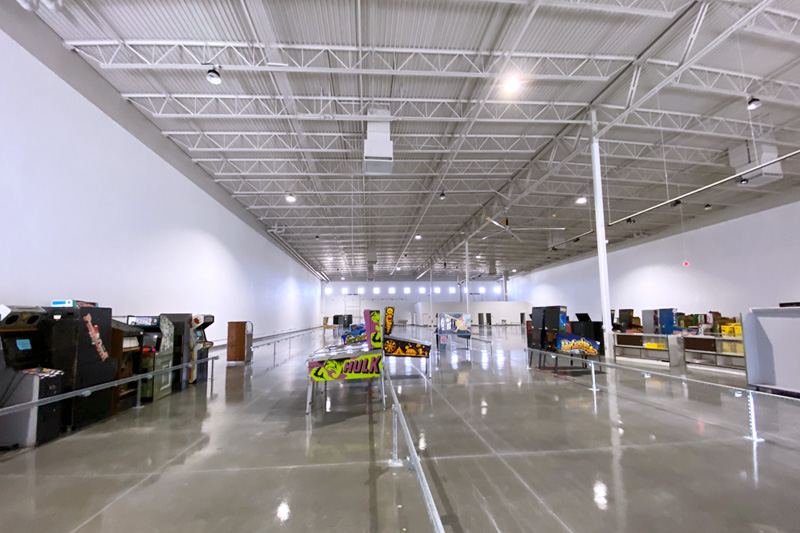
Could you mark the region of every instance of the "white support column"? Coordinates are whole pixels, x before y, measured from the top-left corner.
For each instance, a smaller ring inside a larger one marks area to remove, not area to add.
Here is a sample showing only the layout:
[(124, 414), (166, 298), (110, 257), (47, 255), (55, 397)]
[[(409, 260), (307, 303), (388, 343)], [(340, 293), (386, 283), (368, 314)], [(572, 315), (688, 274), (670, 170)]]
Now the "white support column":
[(465, 244), (466, 268), (465, 266), (466, 276), (465, 280), (466, 302), (466, 311), (468, 315), (470, 313), (469, 306), (470, 295), (469, 292), (469, 278), (470, 274), (469, 269), (470, 265), (469, 250), (469, 245), (468, 240)]
[(613, 340), (610, 301), (610, 295), (606, 240), (606, 227), (603, 200), (601, 168), (599, 145), (598, 128), (595, 109), (591, 109), (592, 140), (591, 149), (593, 180), (593, 188), (595, 207), (595, 218), (598, 258), (600, 284), (602, 319), (604, 331), (605, 354), (607, 360), (614, 360)]
[(430, 273), (430, 285), (429, 289), (430, 301), (430, 318), (431, 324), (436, 325), (433, 309), (433, 266), (431, 266)]

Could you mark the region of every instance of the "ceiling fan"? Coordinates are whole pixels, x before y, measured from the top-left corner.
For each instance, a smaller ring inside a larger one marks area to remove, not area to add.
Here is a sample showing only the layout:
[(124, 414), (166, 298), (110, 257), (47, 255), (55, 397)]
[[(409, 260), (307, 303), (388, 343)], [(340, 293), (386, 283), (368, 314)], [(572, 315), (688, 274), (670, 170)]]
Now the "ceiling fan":
[(515, 228), (513, 232), (509, 226), (509, 221), (507, 215), (503, 220), (502, 224), (490, 217), (486, 217), (486, 220), (500, 228), (500, 230), (485, 236), (481, 238), (482, 241), (495, 236), (506, 234), (514, 238), (519, 242), (523, 242), (522, 239), (514, 232), (525, 231), (564, 231), (566, 228), (540, 227), (525, 227)]

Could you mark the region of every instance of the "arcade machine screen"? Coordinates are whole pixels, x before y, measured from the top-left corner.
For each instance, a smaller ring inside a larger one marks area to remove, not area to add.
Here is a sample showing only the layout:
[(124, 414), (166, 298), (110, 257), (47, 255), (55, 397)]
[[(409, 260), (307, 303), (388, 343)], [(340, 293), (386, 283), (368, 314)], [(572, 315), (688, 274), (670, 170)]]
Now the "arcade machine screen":
[(160, 325), (158, 316), (127, 316), (127, 325), (131, 326), (144, 327), (151, 327), (158, 328)]

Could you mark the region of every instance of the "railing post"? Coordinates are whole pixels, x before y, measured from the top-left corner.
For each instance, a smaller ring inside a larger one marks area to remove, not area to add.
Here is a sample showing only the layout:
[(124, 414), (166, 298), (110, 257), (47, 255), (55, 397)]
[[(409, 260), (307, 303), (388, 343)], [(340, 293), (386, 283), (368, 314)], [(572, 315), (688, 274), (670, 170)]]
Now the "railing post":
[(212, 360), (207, 363), (207, 365), (208, 363), (211, 367), (210, 375), (212, 383), (214, 380), (214, 361)]
[(136, 403), (135, 409), (140, 409), (142, 408), (141, 401), (141, 394), (142, 380), (140, 377), (137, 381)]
[(756, 417), (755, 406), (753, 392), (749, 390), (748, 395), (748, 408), (750, 431), (750, 435), (751, 436), (747, 437), (755, 443), (762, 442), (765, 440), (758, 437)]
[(592, 381), (592, 386), (591, 390), (595, 392), (599, 390), (596, 385), (595, 367), (594, 362), (595, 361), (590, 361), (589, 364), (590, 364)]
[(392, 407), (393, 419), (393, 438), (392, 457), (389, 463), (389, 467), (399, 467), (403, 466), (403, 462), (399, 460), (398, 455), (398, 411), (399, 407), (394, 403)]

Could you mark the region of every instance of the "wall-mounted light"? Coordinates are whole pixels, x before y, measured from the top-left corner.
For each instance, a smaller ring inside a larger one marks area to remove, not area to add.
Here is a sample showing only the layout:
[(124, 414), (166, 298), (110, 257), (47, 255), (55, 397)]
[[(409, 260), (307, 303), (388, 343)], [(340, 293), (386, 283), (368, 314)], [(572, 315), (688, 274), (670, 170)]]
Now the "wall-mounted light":
[(449, 291), (448, 289), (449, 294), (455, 294), (457, 290), (456, 287), (449, 287)]
[(403, 290), (403, 294), (405, 294), (407, 295), (411, 293), (411, 288), (409, 287), (404, 287)]
[(296, 202), (296, 198), (291, 191), (285, 196), (285, 200), (289, 203), (294, 203)]
[(331, 295), (333, 291), (331, 287), (326, 287), (324, 290), (325, 295)]
[(438, 287), (434, 287), (434, 293), (436, 294), (440, 294), (441, 292), (441, 288), (437, 286)]
[(761, 107), (762, 103), (759, 98), (753, 97), (752, 97), (748, 100), (747, 105), (747, 109), (752, 111), (757, 109)]
[(391, 295), (393, 295), (397, 292), (396, 291), (395, 287), (389, 287), (388, 289), (388, 293)]
[(221, 85), (222, 81), (220, 72), (214, 68), (207, 71), (206, 78), (209, 83), (216, 85)]

